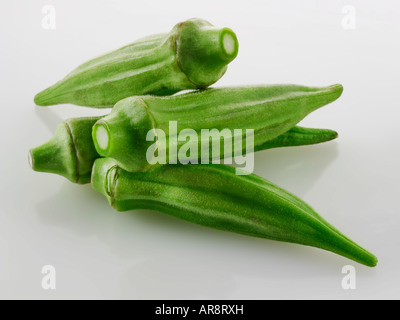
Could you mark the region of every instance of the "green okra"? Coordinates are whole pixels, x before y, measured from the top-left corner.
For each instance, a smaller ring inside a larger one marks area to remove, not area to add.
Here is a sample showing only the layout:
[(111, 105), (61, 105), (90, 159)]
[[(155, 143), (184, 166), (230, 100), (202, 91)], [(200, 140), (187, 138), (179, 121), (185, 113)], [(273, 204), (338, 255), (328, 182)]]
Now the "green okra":
[(267, 149), (284, 147), (297, 146), (311, 145), (320, 143), (330, 141), (337, 138), (338, 134), (336, 131), (328, 129), (307, 128), (299, 126), (296, 126), (288, 131), (262, 144), (258, 145), (254, 148), (254, 151), (259, 151)]
[[(155, 168), (151, 152), (165, 155), (165, 163), (177, 163), (176, 156), (182, 146), (198, 150), (185, 158), (192, 163), (205, 163), (205, 156), (210, 161), (221, 159), (243, 152), (243, 148), (251, 151), (251, 147), (241, 145), (237, 150), (232, 142), (231, 149), (226, 149), (224, 144), (220, 143), (219, 153), (214, 157), (213, 145), (221, 141), (221, 132), (228, 129), (233, 141), (246, 140), (248, 128), (254, 130), (254, 150), (263, 149), (262, 145), (278, 137), (287, 132), (311, 112), (337, 99), (341, 94), (343, 89), (340, 84), (324, 87), (310, 87), (295, 85), (271, 85), (239, 87), (215, 88), (180, 94), (168, 97), (144, 96), (129, 97), (118, 102), (109, 114), (97, 122), (93, 128), (93, 139), (97, 152), (103, 157), (110, 157), (117, 161), (120, 167), (128, 171), (143, 171)], [(187, 129), (191, 130), (185, 139), (179, 139), (179, 133)], [(171, 121), (176, 124), (176, 130), (170, 130)], [(274, 143), (285, 144), (285, 139)], [(209, 135), (202, 135), (207, 128)], [(305, 136), (300, 132), (297, 136)], [(160, 134), (165, 134), (165, 139)]]
[[(92, 165), (96, 159), (100, 157), (95, 148), (91, 134), (93, 125), (104, 116), (96, 117), (84, 117), (68, 119), (59, 125), (50, 140), (45, 143), (30, 150), (29, 157), (32, 168), (36, 171), (58, 174), (65, 177), (75, 183), (83, 184), (90, 183)], [(274, 148), (315, 144), (329, 141), (337, 137), (337, 132), (327, 129), (321, 129), (307, 128), (296, 126), (285, 133), (257, 147), (255, 151), (264, 150)]]
[(128, 172), (119, 167), (113, 159), (103, 158), (95, 160), (92, 176), (92, 186), (106, 197), (112, 207), (119, 211), (142, 209), (156, 210), (190, 222), (204, 226), (251, 236), (300, 244), (320, 248), (343, 256), (370, 267), (376, 266), (377, 258), (344, 235), (325, 220), (307, 204), (299, 198), (266, 180), (253, 174), (247, 175), (236, 175), (234, 167), (223, 165), (175, 165), (163, 166), (151, 171), (143, 172)]
[(218, 28), (203, 19), (191, 19), (175, 25), (169, 33), (156, 35), (144, 38), (124, 47), (89, 61), (79, 66), (59, 82), (37, 94), (34, 99), (37, 105), (46, 106), (67, 103), (83, 106), (98, 107), (111, 107), (120, 100), (129, 96), (149, 94), (156, 95), (169, 95), (185, 89), (195, 89), (208, 87), (222, 77), (226, 71), (228, 64), (238, 55), (238, 42), (235, 34), (230, 28)]
[(91, 136), (92, 126), (102, 117), (88, 117), (74, 118), (66, 120), (59, 125), (51, 139), (47, 142), (37, 147), (31, 149), (29, 153), (29, 158), (31, 166), (35, 171), (52, 173), (60, 175), (75, 183), (83, 184), (90, 183), (92, 167), (94, 162), (99, 156), (94, 146)]

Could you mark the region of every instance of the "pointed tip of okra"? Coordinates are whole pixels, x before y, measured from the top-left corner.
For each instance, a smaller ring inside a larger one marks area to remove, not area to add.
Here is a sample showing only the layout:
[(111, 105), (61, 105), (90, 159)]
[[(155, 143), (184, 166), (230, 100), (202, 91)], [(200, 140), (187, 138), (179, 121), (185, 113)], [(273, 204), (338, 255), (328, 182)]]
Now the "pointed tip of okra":
[(320, 129), (321, 139), (320, 143), (321, 142), (327, 142), (338, 138), (339, 134), (336, 131), (328, 129)]
[(309, 128), (302, 127), (298, 126), (293, 127), (289, 132), (297, 137), (298, 136), (301, 143), (308, 144), (312, 144), (330, 141), (336, 139), (339, 135), (337, 131), (331, 129)]
[(333, 130), (329, 130), (331, 131), (329, 135), (329, 137), (327, 141), (333, 140), (338, 138), (339, 137), (339, 133)]
[(367, 266), (372, 267), (376, 267), (378, 264), (378, 258), (375, 256), (371, 254), (371, 258), (369, 260), (369, 264), (368, 262)]
[(42, 91), (35, 95), (34, 99), (34, 103), (39, 106), (48, 106), (52, 104), (49, 99), (46, 98), (48, 90), (49, 89), (46, 89)]
[(321, 244), (320, 248), (322, 248), (340, 255), (348, 258), (354, 261), (369, 267), (373, 267), (377, 266), (378, 260), (376, 256), (343, 234), (331, 225), (326, 223), (324, 227), (328, 227), (327, 231), (321, 239), (320, 245)]
[(343, 87), (340, 83), (328, 86), (320, 87), (303, 87), (305, 95), (305, 101), (306, 101), (303, 105), (304, 110), (306, 113), (306, 115), (314, 111), (335, 101), (342, 95), (343, 91)]
[(41, 91), (34, 96), (34, 103), (38, 106), (50, 106), (60, 104), (65, 102), (63, 98), (63, 95), (60, 94), (60, 87), (59, 83), (57, 83)]
[(375, 255), (368, 251), (360, 247), (359, 247), (362, 252), (358, 255), (360, 255), (360, 258), (354, 258), (353, 260), (358, 262), (359, 263), (369, 267), (376, 267), (378, 263), (378, 259)]
[(359, 263), (369, 267), (376, 267), (378, 262), (378, 260), (376, 256), (362, 247), (355, 243), (350, 240), (349, 240), (352, 244), (348, 253), (348, 257), (353, 260)]
[(335, 84), (327, 86), (316, 88), (309, 87), (313, 90), (316, 89), (316, 92), (319, 94), (320, 98), (320, 102), (321, 106), (323, 106), (332, 102), (336, 100), (342, 95), (343, 91), (343, 86), (340, 84)]
[(329, 86), (326, 88), (329, 93), (332, 93), (330, 94), (331, 100), (331, 102), (335, 101), (337, 99), (342, 95), (343, 91), (343, 86), (340, 84), (336, 84)]
[(328, 88), (337, 93), (339, 97), (343, 92), (343, 85), (341, 84), (335, 84), (328, 87)]

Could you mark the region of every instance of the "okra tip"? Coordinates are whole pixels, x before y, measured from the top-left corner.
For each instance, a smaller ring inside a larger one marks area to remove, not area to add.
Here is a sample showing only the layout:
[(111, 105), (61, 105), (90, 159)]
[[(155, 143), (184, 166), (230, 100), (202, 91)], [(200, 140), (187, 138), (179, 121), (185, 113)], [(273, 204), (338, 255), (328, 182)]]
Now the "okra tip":
[(332, 91), (337, 92), (338, 95), (340, 96), (343, 92), (343, 85), (341, 84), (336, 84), (332, 85), (329, 87)]
[(317, 144), (330, 141), (338, 138), (338, 132), (330, 129), (307, 128), (299, 126), (296, 126), (291, 129), (285, 133), (279, 136), (260, 145), (255, 146), (254, 152), (255, 151), (263, 150), (273, 148), (282, 147), (301, 146)]
[(41, 91), (34, 96), (34, 103), (38, 106), (47, 106), (54, 105), (59, 103), (59, 101), (53, 99), (54, 94), (53, 93), (53, 87), (49, 87)]
[(348, 251), (346, 250), (343, 255), (357, 262), (369, 267), (376, 267), (378, 262), (378, 260), (376, 256), (364, 248), (355, 243), (350, 240), (348, 240), (349, 245), (348, 246)]
[(369, 251), (352, 240), (330, 224), (319, 217), (321, 224), (325, 229), (320, 238), (316, 246), (321, 248), (335, 253), (369, 267), (374, 267), (377, 265), (378, 261), (377, 257)]
[(328, 86), (326, 89), (327, 93), (331, 100), (330, 102), (332, 102), (338, 99), (342, 95), (343, 91), (343, 86), (340, 84), (335, 84)]
[(40, 92), (34, 96), (34, 102), (35, 104), (40, 106), (41, 105), (42, 105), (41, 97), (41, 93)]
[(369, 264), (366, 266), (372, 267), (376, 267), (378, 263), (378, 258), (372, 254), (371, 255), (371, 256), (369, 260)]

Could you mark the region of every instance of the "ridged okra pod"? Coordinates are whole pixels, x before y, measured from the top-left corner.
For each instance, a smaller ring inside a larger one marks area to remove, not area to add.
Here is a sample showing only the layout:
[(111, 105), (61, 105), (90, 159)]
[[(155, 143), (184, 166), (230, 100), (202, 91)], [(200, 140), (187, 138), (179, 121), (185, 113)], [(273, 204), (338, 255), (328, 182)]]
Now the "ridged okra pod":
[(175, 25), (169, 33), (156, 35), (145, 38), (119, 49), (89, 61), (79, 66), (59, 82), (37, 94), (34, 100), (37, 105), (46, 106), (67, 103), (83, 106), (98, 107), (111, 107), (120, 100), (129, 96), (149, 94), (156, 95), (169, 95), (181, 90), (190, 89), (204, 88), (214, 83), (223, 76), (227, 69), (228, 64), (238, 55), (238, 42), (235, 34), (230, 28), (218, 28), (203, 19), (191, 19)]
[(92, 186), (107, 198), (112, 207), (119, 211), (142, 209), (156, 210), (190, 222), (204, 226), (251, 236), (300, 244), (320, 248), (343, 256), (370, 267), (377, 265), (377, 258), (344, 235), (321, 217), (307, 204), (299, 198), (266, 180), (253, 174), (249, 175), (236, 175), (234, 167), (223, 165), (175, 165), (163, 166), (148, 172), (128, 172), (119, 167), (114, 160), (107, 158), (95, 160), (92, 177)]
[(311, 145), (320, 143), (330, 141), (337, 138), (338, 134), (336, 131), (328, 129), (311, 128), (307, 128), (299, 126), (296, 126), (288, 131), (262, 144), (258, 145), (254, 148), (254, 151), (258, 151), (275, 148), (286, 147), (300, 146)]
[[(260, 150), (264, 144), (287, 132), (311, 112), (337, 99), (341, 94), (343, 89), (341, 85), (334, 85), (326, 87), (310, 87), (295, 85), (265, 85), (261, 86), (215, 88), (180, 94), (168, 97), (144, 96), (129, 97), (118, 102), (109, 114), (97, 122), (93, 129), (93, 139), (96, 149), (101, 156), (113, 158), (126, 171), (144, 171), (155, 168), (152, 154), (165, 155), (165, 163), (177, 163), (177, 155), (185, 144), (185, 150), (195, 150), (194, 154), (185, 155), (188, 163), (206, 163), (205, 158), (211, 162), (216, 159), (222, 159), (236, 155), (238, 151), (245, 153), (242, 148), (235, 148), (238, 144), (232, 143), (231, 148), (225, 148), (225, 141), (221, 137), (222, 132), (228, 130), (231, 136), (231, 141), (246, 141), (247, 129), (253, 130), (254, 140), (254, 150)], [(185, 132), (184, 138), (179, 137), (181, 132)], [(245, 151), (252, 149), (245, 144)], [(214, 144), (219, 151), (214, 153)], [(173, 130), (170, 123), (174, 124)], [(204, 130), (208, 130), (206, 135)]]
[(90, 183), (92, 167), (94, 162), (99, 156), (95, 148), (91, 137), (92, 127), (101, 117), (89, 117), (73, 118), (66, 120), (59, 125), (54, 134), (49, 141), (37, 147), (31, 149), (29, 153), (29, 158), (30, 164), (33, 170), (37, 171), (57, 174), (62, 176), (75, 183), (83, 184)]
[[(97, 117), (85, 117), (68, 119), (59, 125), (51, 139), (47, 142), (30, 150), (29, 157), (32, 168), (36, 171), (58, 174), (65, 177), (71, 181), (76, 183), (85, 184), (90, 182), (92, 165), (96, 159), (100, 157), (95, 148), (91, 135), (93, 126), (102, 116)], [(315, 144), (329, 141), (337, 137), (337, 132), (329, 129), (321, 129), (307, 128), (296, 126), (283, 134), (257, 147), (254, 151), (259, 151), (274, 148)]]

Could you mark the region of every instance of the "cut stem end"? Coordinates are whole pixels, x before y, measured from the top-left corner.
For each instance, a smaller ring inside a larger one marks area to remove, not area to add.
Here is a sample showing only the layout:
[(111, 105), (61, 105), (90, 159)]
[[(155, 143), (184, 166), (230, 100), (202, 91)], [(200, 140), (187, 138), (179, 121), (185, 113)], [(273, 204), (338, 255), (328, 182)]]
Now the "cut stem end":
[(96, 149), (100, 155), (105, 156), (109, 155), (108, 154), (109, 149), (110, 145), (110, 131), (107, 125), (104, 121), (99, 121), (101, 122), (96, 123), (94, 127), (93, 128), (93, 139)]
[(220, 43), (222, 51), (225, 55), (225, 59), (230, 62), (231, 61), (237, 56), (238, 52), (238, 48), (239, 46), (237, 38), (235, 34), (231, 29), (227, 28), (223, 28), (220, 34)]

